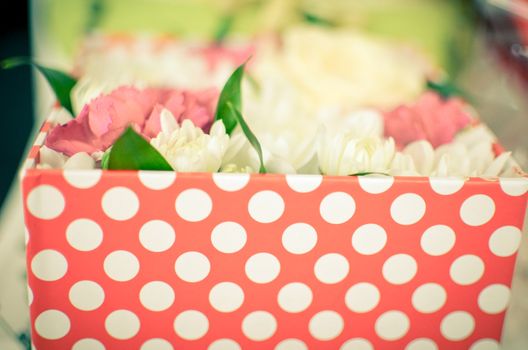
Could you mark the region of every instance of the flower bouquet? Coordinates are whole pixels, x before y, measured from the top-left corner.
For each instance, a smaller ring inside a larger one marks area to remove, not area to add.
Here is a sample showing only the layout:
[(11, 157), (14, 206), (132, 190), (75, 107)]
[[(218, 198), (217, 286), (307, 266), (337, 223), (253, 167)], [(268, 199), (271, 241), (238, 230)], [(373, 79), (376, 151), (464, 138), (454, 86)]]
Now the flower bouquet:
[[(183, 347), (212, 350), (251, 349), (485, 349), (498, 347), (526, 205), (528, 179), (457, 90), (437, 79), (439, 71), (411, 49), (350, 31), (301, 26), (276, 37), (228, 46), (142, 39), (115, 43), (92, 58), (87, 54), (76, 69), (79, 79), (39, 66), (54, 88), (60, 103), (42, 128), (22, 174), (28, 244), (28, 275), (34, 345), (39, 349), (173, 349)], [(150, 53), (150, 61), (127, 54), (125, 62), (118, 56), (122, 51)]]

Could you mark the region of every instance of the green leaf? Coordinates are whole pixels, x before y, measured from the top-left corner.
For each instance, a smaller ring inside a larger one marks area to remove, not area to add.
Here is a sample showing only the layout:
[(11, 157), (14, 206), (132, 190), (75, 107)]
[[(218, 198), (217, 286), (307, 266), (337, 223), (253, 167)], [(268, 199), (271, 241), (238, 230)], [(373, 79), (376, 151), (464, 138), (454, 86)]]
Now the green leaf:
[(312, 13), (306, 12), (302, 12), (302, 16), (305, 22), (315, 25), (330, 27), (334, 27), (337, 25), (336, 24), (326, 19), (320, 17)]
[(109, 169), (108, 168), (108, 163), (111, 150), (111, 147), (104, 152), (102, 157), (101, 160), (101, 168), (105, 170)]
[(234, 20), (234, 16), (235, 15), (231, 14), (223, 17), (217, 29), (215, 34), (214, 41), (217, 45), (221, 45), (224, 41), (228, 34), (230, 33), (233, 26)]
[[(230, 135), (237, 125), (237, 117), (235, 112), (236, 110), (241, 111), (241, 82), (244, 75), (244, 70), (246, 63), (244, 63), (235, 70), (227, 81), (221, 92), (215, 115), (215, 120), (222, 120), (226, 128), (226, 132)], [(233, 104), (234, 110), (228, 107), (228, 104)]]
[(32, 65), (42, 73), (48, 82), (61, 106), (68, 110), (71, 114), (75, 116), (72, 106), (70, 96), (70, 92), (77, 82), (76, 79), (61, 71), (45, 67), (32, 61), (31, 59), (19, 57), (3, 60), (0, 65), (3, 69), (8, 69), (24, 65)]
[(460, 89), (451, 82), (449, 81), (437, 82), (429, 80), (427, 82), (427, 88), (437, 93), (445, 99), (455, 96), (467, 97), (467, 95)]
[(129, 126), (122, 135), (116, 140), (109, 153), (106, 163), (108, 170), (165, 170), (169, 171), (173, 170), (164, 157), (147, 141)]
[(237, 122), (241, 126), (242, 130), (250, 143), (257, 152), (260, 162), (260, 166), (259, 173), (263, 174), (267, 172), (264, 164), (262, 150), (261, 146), (258, 140), (245, 121), (241, 113), (235, 107), (231, 102), (227, 102), (227, 107), (234, 116)]

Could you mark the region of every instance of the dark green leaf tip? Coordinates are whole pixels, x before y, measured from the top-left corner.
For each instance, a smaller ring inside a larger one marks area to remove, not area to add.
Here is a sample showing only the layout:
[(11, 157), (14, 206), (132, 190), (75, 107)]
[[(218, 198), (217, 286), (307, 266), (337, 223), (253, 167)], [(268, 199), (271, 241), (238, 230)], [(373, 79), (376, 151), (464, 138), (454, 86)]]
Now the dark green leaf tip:
[(228, 15), (224, 16), (221, 20), (217, 29), (214, 38), (214, 43), (217, 45), (221, 45), (229, 34), (231, 32), (233, 25), (235, 17), (232, 13)]
[(448, 99), (452, 97), (457, 96), (466, 97), (466, 94), (460, 89), (451, 82), (449, 81), (435, 82), (437, 81), (427, 80), (426, 86), (428, 89), (433, 91), (440, 95), (444, 99)]
[(247, 61), (236, 69), (229, 78), (221, 91), (215, 115), (215, 120), (222, 120), (226, 129), (226, 131), (230, 136), (237, 124), (236, 114), (228, 107), (228, 103), (231, 103), (236, 110), (241, 110), (242, 105), (241, 90), (241, 82), (244, 75), (244, 71)]
[(76, 79), (61, 71), (43, 66), (33, 61), (29, 58), (21, 57), (15, 57), (13, 58), (5, 59), (0, 64), (3, 69), (9, 69), (24, 65), (31, 65), (37, 69), (45, 77), (61, 106), (68, 110), (73, 115), (75, 115), (73, 111), (70, 95), (71, 91), (77, 82)]
[(328, 20), (318, 16), (312, 13), (306, 12), (302, 12), (302, 16), (305, 22), (315, 25), (330, 27), (336, 27), (335, 23), (332, 22)]

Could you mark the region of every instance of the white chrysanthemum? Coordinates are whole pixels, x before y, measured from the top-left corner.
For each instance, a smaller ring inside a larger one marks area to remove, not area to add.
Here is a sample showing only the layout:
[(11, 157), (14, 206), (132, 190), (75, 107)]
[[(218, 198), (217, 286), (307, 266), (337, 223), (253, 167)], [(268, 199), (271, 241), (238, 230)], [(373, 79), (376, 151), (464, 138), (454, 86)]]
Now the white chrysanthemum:
[(441, 146), (434, 150), (430, 143), (424, 140), (413, 142), (406, 146), (402, 153), (398, 153), (391, 168), (391, 174), (396, 175), (450, 176), (479, 176), (492, 177), (499, 176), (504, 172), (511, 157), (511, 152), (505, 152), (496, 158), (493, 149), (495, 138), (485, 126), (480, 125), (465, 130), (458, 134), (452, 142)]
[(326, 175), (351, 175), (360, 173), (371, 172), (388, 173), (395, 153), (395, 146), (393, 138), (385, 139), (375, 136), (358, 137), (351, 131), (340, 132), (336, 134), (323, 130), (320, 134), (318, 145), (317, 154), (319, 162), (319, 167), (322, 173)]
[[(258, 154), (242, 131), (238, 125), (230, 136), (229, 145), (223, 159), (221, 172), (251, 173), (257, 173), (260, 167), (260, 161)], [(268, 173), (287, 174), (293, 174), (298, 172), (288, 160), (263, 148), (264, 165)]]
[(151, 143), (165, 158), (176, 172), (215, 172), (219, 170), (222, 164), (222, 160), (229, 143), (229, 137), (226, 133), (224, 125), (222, 121), (218, 121), (213, 124), (209, 134), (204, 133), (202, 129), (194, 126), (191, 120), (184, 120), (180, 127), (176, 122), (170, 111), (164, 110), (161, 114), (161, 131), (156, 138), (152, 139)]

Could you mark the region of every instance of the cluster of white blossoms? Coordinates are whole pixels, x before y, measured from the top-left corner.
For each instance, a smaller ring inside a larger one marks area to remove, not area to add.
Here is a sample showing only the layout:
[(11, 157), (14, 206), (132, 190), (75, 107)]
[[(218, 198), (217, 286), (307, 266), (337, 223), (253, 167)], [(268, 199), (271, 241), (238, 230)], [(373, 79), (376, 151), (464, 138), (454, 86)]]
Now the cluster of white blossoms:
[(502, 175), (504, 171), (510, 171), (507, 166), (511, 159), (511, 152), (505, 152), (496, 157), (493, 150), (493, 145), (497, 142), (494, 136), (483, 124), (464, 130), (458, 134), (452, 142), (434, 149), (430, 143), (424, 140), (416, 141), (409, 144), (400, 152), (396, 154), (389, 172), (394, 175), (409, 176), (473, 176), (494, 177)]
[(202, 129), (195, 126), (191, 120), (185, 120), (179, 125), (170, 111), (164, 109), (160, 114), (161, 131), (156, 138), (151, 140), (151, 145), (155, 147), (164, 157), (176, 172), (215, 172), (219, 170), (224, 156), (229, 144), (229, 136), (226, 134), (225, 127), (222, 121), (216, 121), (212, 126), (209, 133), (205, 133)]
[[(354, 32), (306, 26), (287, 30), (282, 36), (280, 45), (274, 40), (261, 39), (253, 44), (254, 52), (247, 69), (249, 77), (243, 83), (243, 115), (262, 146), (265, 167), (269, 173), (344, 175), (376, 173), (398, 176), (497, 176), (507, 174), (513, 162), (508, 151), (498, 156), (494, 153), (495, 138), (484, 125), (472, 125), (459, 132), (452, 142), (435, 148), (425, 140), (415, 141), (400, 149), (391, 138), (384, 137), (384, 118), (380, 112), (416, 100), (424, 90), (426, 78), (432, 71), (417, 54), (406, 48)], [(118, 45), (101, 50), (95, 39), (96, 49), (90, 54), (89, 48), (79, 65), (84, 74), (72, 92), (72, 102), (76, 111), (93, 98), (120, 85), (185, 87), (191, 89), (213, 86), (220, 88), (237, 65), (231, 60), (221, 58), (213, 70), (204, 58), (194, 53), (206, 47), (190, 42), (177, 42), (159, 47), (147, 39), (139, 39), (133, 44), (125, 47)], [(229, 136), (222, 122), (216, 121), (207, 133), (187, 119), (179, 124), (167, 109), (161, 113), (161, 132), (150, 142), (167, 160), (176, 172), (259, 172), (260, 158), (238, 126)], [(41, 167), (62, 168), (80, 161), (64, 158), (45, 148), (41, 155)], [(82, 156), (84, 168), (96, 166)], [(102, 154), (87, 155), (99, 160)], [(110, 71), (114, 79), (108, 79)]]

